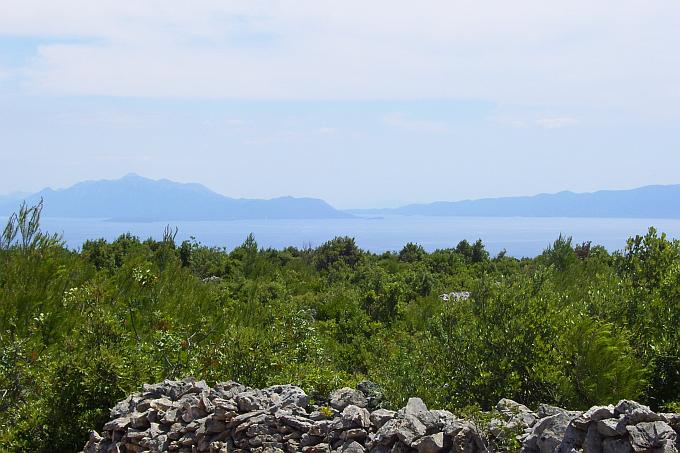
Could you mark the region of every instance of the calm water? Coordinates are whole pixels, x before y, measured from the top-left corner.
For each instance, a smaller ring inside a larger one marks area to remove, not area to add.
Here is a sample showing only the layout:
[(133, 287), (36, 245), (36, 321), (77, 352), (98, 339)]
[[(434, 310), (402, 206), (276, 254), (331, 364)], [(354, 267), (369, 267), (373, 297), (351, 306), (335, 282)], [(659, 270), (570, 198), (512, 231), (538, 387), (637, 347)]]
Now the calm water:
[[(418, 216), (396, 216), (376, 219), (308, 220), (269, 220), (170, 222), (179, 229), (177, 241), (194, 237), (203, 244), (231, 249), (240, 244), (251, 231), (260, 246), (282, 248), (290, 245), (300, 247), (307, 245), (317, 246), (336, 236), (343, 235), (354, 236), (360, 247), (376, 252), (399, 249), (407, 242), (418, 242), (428, 250), (455, 246), (462, 239), (475, 240), (481, 237), (490, 253), (495, 254), (504, 249), (513, 256), (536, 256), (561, 233), (573, 237), (575, 242), (591, 241), (604, 246), (611, 251), (623, 249), (627, 237), (637, 234), (644, 234), (651, 225), (673, 237), (680, 238), (680, 220), (674, 219), (525, 218), (424, 217)], [(142, 238), (161, 238), (167, 222), (139, 223), (118, 223), (92, 219), (42, 218), (43, 230), (62, 233), (68, 245), (73, 248), (79, 247), (85, 240), (102, 237), (111, 241), (122, 233), (130, 232)]]

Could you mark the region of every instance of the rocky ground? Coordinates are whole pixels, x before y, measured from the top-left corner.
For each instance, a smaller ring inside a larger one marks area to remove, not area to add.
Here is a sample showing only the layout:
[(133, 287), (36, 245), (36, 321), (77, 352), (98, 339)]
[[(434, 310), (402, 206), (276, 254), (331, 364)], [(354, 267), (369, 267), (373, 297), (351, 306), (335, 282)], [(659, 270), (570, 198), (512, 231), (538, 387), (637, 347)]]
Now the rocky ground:
[(419, 398), (411, 398), (403, 409), (393, 411), (381, 408), (382, 396), (376, 386), (367, 381), (359, 384), (356, 389), (345, 388), (334, 391), (326, 405), (310, 404), (310, 399), (300, 388), (289, 385), (275, 386), (260, 390), (248, 388), (235, 382), (220, 383), (211, 388), (205, 382), (187, 379), (143, 386), (143, 390), (118, 403), (111, 411), (111, 420), (103, 426), (102, 433), (92, 432), (83, 452), (254, 452), (263, 453), (296, 452), (317, 453), (406, 452), (433, 453), (442, 451), (464, 453), (518, 450), (527, 453), (605, 452), (610, 453), (679, 453), (680, 414), (653, 413), (648, 407), (624, 399), (615, 406), (596, 406), (585, 412), (570, 411), (543, 404), (536, 413), (511, 400), (502, 399), (492, 413), (485, 415), (486, 422), (475, 423), (460, 419), (450, 412), (442, 410), (429, 410)]

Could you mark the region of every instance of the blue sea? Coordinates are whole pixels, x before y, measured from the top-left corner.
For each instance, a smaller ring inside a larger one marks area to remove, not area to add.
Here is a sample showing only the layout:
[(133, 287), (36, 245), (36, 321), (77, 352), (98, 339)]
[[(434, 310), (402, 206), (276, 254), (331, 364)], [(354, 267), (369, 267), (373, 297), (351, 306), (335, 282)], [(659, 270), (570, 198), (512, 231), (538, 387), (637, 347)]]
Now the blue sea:
[(380, 218), (290, 220), (192, 221), (136, 223), (111, 222), (98, 219), (42, 218), (42, 230), (62, 234), (69, 247), (78, 249), (85, 240), (100, 238), (112, 240), (124, 233), (129, 232), (143, 239), (150, 237), (161, 238), (167, 224), (178, 228), (177, 242), (193, 237), (205, 245), (224, 247), (230, 250), (241, 243), (252, 232), (260, 246), (273, 248), (317, 246), (334, 237), (344, 235), (354, 237), (361, 248), (375, 252), (398, 251), (408, 242), (420, 243), (426, 250), (454, 247), (462, 238), (471, 241), (481, 239), (492, 256), (505, 249), (509, 255), (518, 257), (538, 255), (561, 234), (573, 237), (574, 243), (589, 241), (604, 246), (611, 251), (624, 249), (627, 237), (645, 234), (650, 226), (655, 226), (659, 232), (665, 232), (671, 237), (680, 238), (680, 219), (548, 218), (522, 218), (392, 216)]

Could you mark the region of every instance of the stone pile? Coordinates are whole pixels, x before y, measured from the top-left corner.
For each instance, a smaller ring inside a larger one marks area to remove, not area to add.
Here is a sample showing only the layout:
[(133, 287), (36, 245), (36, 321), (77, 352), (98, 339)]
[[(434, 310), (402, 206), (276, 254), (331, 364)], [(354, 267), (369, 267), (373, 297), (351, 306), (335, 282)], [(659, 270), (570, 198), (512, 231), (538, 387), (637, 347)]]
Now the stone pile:
[(578, 451), (585, 453), (647, 453), (677, 453), (680, 449), (680, 414), (655, 413), (648, 407), (633, 401), (623, 400), (616, 405), (595, 406), (584, 412), (568, 411), (543, 404), (535, 415), (536, 419), (533, 423), (528, 423), (524, 435), (520, 436), (523, 453), (565, 453)]
[(448, 411), (430, 411), (419, 398), (411, 398), (403, 409), (395, 411), (378, 408), (382, 396), (372, 383), (364, 382), (357, 389), (343, 388), (332, 393), (327, 406), (310, 405), (308, 396), (299, 388), (289, 385), (274, 386), (262, 390), (252, 389), (234, 382), (220, 383), (210, 389), (205, 382), (188, 379), (144, 386), (143, 390), (118, 403), (111, 411), (111, 420), (103, 426), (102, 435), (92, 432), (83, 452), (154, 452), (165, 451), (188, 452), (294, 452), (319, 453), (342, 452), (409, 452), (434, 453), (445, 449), (463, 453), (486, 452), (483, 440), (474, 424), (460, 420)]
[(185, 379), (144, 386), (141, 391), (118, 403), (111, 411), (111, 420), (103, 426), (102, 433), (92, 432), (84, 449), (84, 453), (107, 452), (184, 452), (333, 453), (442, 452), (477, 453), (509, 449), (513, 444), (526, 453), (606, 452), (611, 453), (677, 453), (680, 414), (658, 414), (635, 402), (624, 400), (615, 406), (594, 407), (585, 412), (575, 412), (544, 405), (536, 412), (505, 398), (499, 402), (490, 423), (481, 430), (473, 423), (458, 418), (448, 411), (428, 409), (420, 398), (411, 398), (403, 409), (393, 411), (381, 408), (382, 394), (374, 384), (364, 381), (355, 389), (345, 388), (334, 391), (323, 405), (310, 404), (310, 399), (300, 388), (290, 385), (281, 385), (258, 390), (233, 382), (220, 383), (211, 388), (203, 381)]

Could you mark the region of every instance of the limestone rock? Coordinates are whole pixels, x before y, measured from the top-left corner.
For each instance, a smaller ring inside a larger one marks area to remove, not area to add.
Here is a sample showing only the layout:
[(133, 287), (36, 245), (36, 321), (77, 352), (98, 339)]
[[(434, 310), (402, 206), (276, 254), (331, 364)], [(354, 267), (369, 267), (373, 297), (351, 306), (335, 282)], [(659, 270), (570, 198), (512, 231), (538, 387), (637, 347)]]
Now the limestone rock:
[(370, 422), (378, 429), (382, 427), (385, 423), (395, 417), (396, 412), (390, 410), (384, 409), (380, 409), (373, 411), (370, 415)]
[(673, 451), (670, 449), (675, 449), (675, 444), (677, 437), (676, 433), (667, 423), (660, 421), (642, 422), (635, 425), (630, 425), (626, 427), (629, 434), (631, 446), (636, 453), (640, 453), (649, 451), (660, 448), (664, 451)]
[(330, 399), (330, 406), (336, 410), (341, 411), (347, 406), (352, 405), (363, 408), (367, 407), (368, 402), (366, 396), (360, 391), (346, 387), (331, 392)]
[(368, 428), (370, 425), (370, 415), (368, 411), (364, 408), (353, 405), (348, 405), (343, 411), (341, 416), (342, 424), (343, 428), (347, 429), (356, 428)]
[(627, 421), (624, 416), (617, 419), (607, 419), (598, 421), (597, 424), (598, 431), (602, 436), (609, 437), (615, 437), (625, 435), (627, 431), (626, 430)]
[(412, 447), (417, 449), (419, 453), (438, 453), (444, 449), (444, 434), (441, 432), (434, 434), (425, 436), (415, 441), (412, 445)]
[(584, 430), (587, 430), (590, 423), (614, 417), (614, 406), (610, 405), (608, 406), (594, 406), (580, 416), (575, 418), (573, 422), (576, 426)]
[(456, 418), (450, 411), (428, 409), (420, 398), (410, 398), (404, 407), (396, 411), (368, 408), (382, 397), (376, 385), (367, 382), (360, 384), (357, 390), (346, 388), (335, 391), (330, 398), (332, 409), (309, 405), (309, 398), (300, 388), (290, 385), (280, 385), (262, 389), (251, 389), (232, 381), (220, 383), (210, 389), (204, 382), (189, 378), (147, 385), (112, 408), (111, 417), (99, 433), (92, 431), (83, 448), (83, 453), (143, 452), (252, 453), (435, 453), (444, 452), (467, 453), (486, 453), (490, 449), (507, 446), (495, 437), (520, 434), (522, 453), (678, 453), (679, 414), (656, 414), (646, 406), (624, 399), (615, 406), (596, 406), (583, 413), (544, 405), (535, 413), (522, 404), (505, 398), (495, 406), (500, 415), (489, 424), (490, 439), (486, 439), (473, 423)]

